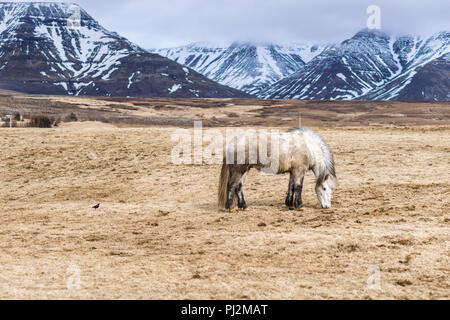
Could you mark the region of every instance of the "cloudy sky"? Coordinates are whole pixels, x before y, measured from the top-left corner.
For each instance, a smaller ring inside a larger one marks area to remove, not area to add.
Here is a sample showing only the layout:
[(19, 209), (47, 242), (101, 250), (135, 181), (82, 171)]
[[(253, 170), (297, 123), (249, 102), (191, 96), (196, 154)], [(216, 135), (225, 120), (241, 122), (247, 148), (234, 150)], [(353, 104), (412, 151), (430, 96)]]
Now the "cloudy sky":
[(384, 30), (397, 33), (428, 34), (445, 30), (450, 32), (450, 0), (444, 0), (313, 0), (126, 0), (72, 0), (80, 5), (106, 28), (116, 32), (145, 48), (152, 48), (176, 46), (198, 41), (226, 42), (235, 40), (263, 42), (303, 42), (312, 43), (335, 42), (345, 39), (364, 27), (369, 16), (366, 12), (369, 5), (378, 5), (381, 10), (381, 25)]

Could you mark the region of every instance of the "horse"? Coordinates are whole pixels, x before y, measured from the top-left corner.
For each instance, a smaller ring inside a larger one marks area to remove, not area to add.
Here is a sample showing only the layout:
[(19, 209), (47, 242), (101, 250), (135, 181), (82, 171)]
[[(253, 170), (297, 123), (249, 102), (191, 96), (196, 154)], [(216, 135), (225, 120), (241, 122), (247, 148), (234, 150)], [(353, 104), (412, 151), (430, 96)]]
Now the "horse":
[[(337, 185), (337, 180), (333, 155), (330, 149), (321, 136), (309, 128), (299, 127), (279, 134), (278, 150), (278, 165), (275, 174), (289, 173), (290, 177), (285, 205), (291, 210), (302, 210), (302, 190), (305, 173), (309, 170), (313, 170), (316, 180), (315, 192), (322, 208), (328, 210), (331, 206), (332, 193)], [(220, 209), (225, 209), (232, 212), (236, 204), (235, 194), (236, 195), (238, 208), (244, 210), (248, 209), (244, 196), (243, 190), (249, 169), (254, 168), (261, 171), (268, 168), (267, 162), (263, 163), (260, 155), (253, 164), (249, 159), (250, 152), (245, 152), (243, 163), (240, 164), (233, 160), (231, 164), (227, 163), (226, 155), (236, 154), (235, 145), (230, 144), (225, 148), (224, 159), (220, 173), (218, 193), (218, 204)], [(242, 137), (235, 140), (244, 139), (247, 137)]]

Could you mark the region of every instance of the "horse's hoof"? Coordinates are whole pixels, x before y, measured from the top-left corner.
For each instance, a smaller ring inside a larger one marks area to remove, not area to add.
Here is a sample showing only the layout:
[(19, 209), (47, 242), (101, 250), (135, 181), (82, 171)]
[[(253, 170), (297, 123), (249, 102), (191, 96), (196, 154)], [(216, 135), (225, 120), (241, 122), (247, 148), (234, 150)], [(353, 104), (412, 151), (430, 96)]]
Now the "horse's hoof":
[(247, 211), (250, 209), (246, 206), (243, 208), (242, 209), (243, 211)]
[(297, 211), (304, 211), (304, 207), (299, 207), (301, 208), (297, 208)]
[(290, 205), (289, 210), (295, 210), (295, 207), (291, 206)]
[(230, 214), (231, 213), (235, 212), (235, 209), (233, 208), (231, 208), (227, 210)]

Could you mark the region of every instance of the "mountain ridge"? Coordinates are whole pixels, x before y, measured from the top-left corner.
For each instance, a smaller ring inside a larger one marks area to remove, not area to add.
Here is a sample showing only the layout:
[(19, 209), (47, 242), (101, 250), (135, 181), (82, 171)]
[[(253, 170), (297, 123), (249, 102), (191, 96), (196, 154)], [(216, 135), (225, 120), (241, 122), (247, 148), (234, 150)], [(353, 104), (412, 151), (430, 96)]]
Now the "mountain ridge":
[[(0, 88), (36, 94), (105, 95), (145, 97), (150, 96), (173, 97), (246, 97), (250, 96), (235, 89), (218, 84), (194, 71), (158, 55), (150, 53), (123, 37), (102, 27), (96, 20), (77, 4), (45, 2), (0, 2)], [(74, 15), (79, 24), (72, 26)]]
[(109, 31), (78, 5), (73, 3), (37, 2), (0, 2), (0, 88), (34, 94), (54, 94), (73, 95), (194, 98), (198, 97), (217, 98), (238, 97), (242, 98), (255, 96), (262, 99), (351, 100), (392, 100), (419, 101), (450, 100), (449, 75), (450, 32), (443, 31), (427, 37), (411, 35), (392, 35), (383, 31), (363, 29), (350, 38), (338, 43), (325, 45), (237, 42), (231, 42), (218, 45), (209, 42), (195, 43), (174, 48), (145, 50), (115, 32)]
[[(448, 93), (449, 89), (432, 81), (432, 78), (438, 78), (447, 83), (445, 78), (440, 77), (436, 68), (429, 67), (427, 73), (422, 73), (422, 77), (428, 76), (430, 81), (439, 87), (426, 89), (427, 79), (413, 81), (419, 69), (450, 52), (450, 35), (446, 30), (427, 37), (411, 35), (392, 35), (381, 30), (362, 29), (350, 38), (338, 43), (321, 46), (319, 50), (308, 59), (303, 58), (299, 49), (290, 52), (298, 57), (297, 63), (286, 72), (276, 77), (266, 77), (263, 85), (254, 79), (262, 76), (261, 72), (255, 76), (251, 74), (257, 69), (254, 64), (244, 63), (248, 70), (243, 69), (235, 72), (236, 67), (219, 56), (229, 48), (220, 48), (219, 53), (212, 57), (203, 58), (208, 53), (206, 48), (195, 44), (173, 48), (155, 50), (160, 54), (186, 65), (219, 82), (253, 94), (262, 99), (358, 100), (408, 100), (431, 101), (437, 99), (449, 100)], [(410, 90), (403, 92), (409, 85), (412, 81), (416, 89), (424, 88), (424, 94), (419, 97)], [(202, 59), (208, 61), (207, 68), (197, 62)], [(259, 46), (256, 44), (245, 44), (247, 49)], [(235, 65), (245, 62), (245, 58), (239, 58)], [(439, 65), (446, 65), (448, 60), (443, 60)], [(300, 45), (304, 48), (311, 48), (314, 46)], [(222, 70), (218, 73), (214, 73), (215, 70)], [(284, 59), (283, 63), (289, 65)], [(254, 56), (258, 56), (255, 50)]]
[[(417, 101), (433, 101), (438, 96), (423, 95), (419, 97), (415, 95), (407, 95), (401, 92), (413, 79), (417, 73), (416, 69), (446, 54), (450, 49), (448, 32), (443, 31), (424, 39), (417, 36), (393, 36), (381, 31), (365, 30), (358, 32), (355, 36), (329, 48), (299, 72), (281, 80), (269, 88), (261, 98), (336, 100), (394, 100)], [(437, 94), (441, 98), (447, 95), (444, 91)], [(440, 91), (444, 90), (450, 90), (441, 87)], [(422, 81), (423, 85), (428, 81)]]
[(256, 95), (275, 82), (301, 69), (305, 64), (322, 51), (324, 47), (316, 45), (293, 44), (287, 45), (268, 43), (234, 42), (227, 44), (218, 45), (211, 42), (199, 42), (173, 48), (153, 49), (152, 51), (189, 67), (218, 82), (252, 94)]

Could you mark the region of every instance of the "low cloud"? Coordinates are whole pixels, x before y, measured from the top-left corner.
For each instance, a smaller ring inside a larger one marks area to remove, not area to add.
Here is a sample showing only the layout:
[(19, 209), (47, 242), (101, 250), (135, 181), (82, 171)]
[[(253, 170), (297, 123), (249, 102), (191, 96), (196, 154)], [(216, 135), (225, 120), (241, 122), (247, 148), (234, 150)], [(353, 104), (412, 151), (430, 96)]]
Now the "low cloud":
[(124, 1), (98, 0), (94, 1), (78, 0), (77, 2), (105, 27), (118, 33), (145, 48), (154, 48), (181, 45), (197, 41), (225, 42), (234, 40), (264, 42), (301, 42), (314, 43), (335, 42), (350, 37), (359, 30), (365, 28), (368, 16), (366, 10), (369, 5), (378, 5), (381, 10), (382, 29), (392, 33), (429, 34), (450, 29), (448, 14), (450, 10), (450, 2), (446, 0), (417, 1), (413, 0), (384, 0), (380, 1), (352, 0), (217, 0), (134, 0)]

